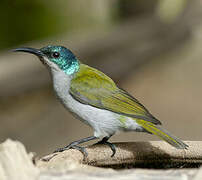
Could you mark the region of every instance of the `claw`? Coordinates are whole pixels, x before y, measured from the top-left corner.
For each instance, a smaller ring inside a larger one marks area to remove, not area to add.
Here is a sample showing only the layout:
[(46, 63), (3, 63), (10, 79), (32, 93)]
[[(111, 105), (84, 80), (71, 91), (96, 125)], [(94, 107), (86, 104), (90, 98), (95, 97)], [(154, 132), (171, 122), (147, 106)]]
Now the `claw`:
[(109, 139), (107, 138), (103, 138), (102, 140), (94, 144), (102, 144), (106, 145), (110, 147), (112, 151), (112, 153), (111, 157), (113, 157), (116, 153), (116, 146), (114, 144), (107, 141)]
[(111, 148), (112, 152), (111, 158), (112, 157), (115, 155), (116, 151), (116, 146), (113, 144), (109, 142), (104, 142), (103, 144), (107, 145)]
[(89, 155), (88, 154), (85, 148), (83, 147), (82, 147), (75, 145), (70, 144), (70, 145), (67, 146), (63, 148), (59, 148), (54, 151), (53, 153), (62, 152), (66, 150), (73, 149), (79, 150), (82, 154), (83, 152), (83, 154), (85, 158)]
[(60, 148), (56, 149), (53, 153), (62, 152), (68, 149), (64, 148), (66, 147), (62, 148)]
[(96, 139), (98, 138), (94, 136), (90, 136), (76, 141), (74, 141), (67, 146), (63, 148), (56, 149), (54, 152), (54, 153), (61, 152), (62, 152), (69, 149), (76, 149), (83, 153), (85, 159), (88, 155), (88, 154), (85, 148), (83, 147), (78, 146), (78, 144), (84, 143), (92, 140)]
[(67, 146), (64, 146), (66, 147), (56, 149), (53, 153), (62, 152), (69, 149), (73, 147), (71, 144)]
[(88, 155), (88, 154), (86, 150), (86, 148), (74, 145), (72, 148), (75, 149), (79, 150), (84, 156), (85, 159)]
[(107, 142), (106, 141), (106, 145), (108, 145), (111, 149), (113, 153), (112, 153), (111, 157), (113, 157), (116, 153), (116, 146), (114, 144)]

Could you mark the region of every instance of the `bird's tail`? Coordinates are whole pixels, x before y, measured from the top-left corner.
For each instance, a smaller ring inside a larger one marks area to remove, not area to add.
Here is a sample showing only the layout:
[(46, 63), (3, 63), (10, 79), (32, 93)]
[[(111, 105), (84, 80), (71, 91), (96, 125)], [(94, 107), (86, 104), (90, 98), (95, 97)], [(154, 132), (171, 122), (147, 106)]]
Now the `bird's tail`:
[(159, 126), (156, 125), (150, 122), (143, 120), (136, 120), (136, 122), (140, 125), (146, 130), (151, 133), (156, 135), (163, 140), (175, 147), (179, 149), (187, 149), (188, 145), (183, 142), (178, 138), (172, 135), (168, 132)]

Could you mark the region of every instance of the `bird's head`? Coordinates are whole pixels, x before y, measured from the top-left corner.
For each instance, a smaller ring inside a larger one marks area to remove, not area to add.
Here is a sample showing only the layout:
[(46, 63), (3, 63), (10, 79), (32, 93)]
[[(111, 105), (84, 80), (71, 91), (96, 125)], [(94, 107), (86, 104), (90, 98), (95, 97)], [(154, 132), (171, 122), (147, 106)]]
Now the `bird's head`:
[(18, 51), (23, 52), (25, 52), (33, 54), (37, 56), (43, 64), (44, 64), (49, 68), (54, 69), (58, 71), (62, 71), (69, 75), (73, 74), (79, 70), (79, 62), (74, 54), (68, 49), (62, 46), (50, 46), (50, 45), (40, 49), (30, 48), (25, 47), (21, 48), (14, 49), (13, 51), (18, 52)]

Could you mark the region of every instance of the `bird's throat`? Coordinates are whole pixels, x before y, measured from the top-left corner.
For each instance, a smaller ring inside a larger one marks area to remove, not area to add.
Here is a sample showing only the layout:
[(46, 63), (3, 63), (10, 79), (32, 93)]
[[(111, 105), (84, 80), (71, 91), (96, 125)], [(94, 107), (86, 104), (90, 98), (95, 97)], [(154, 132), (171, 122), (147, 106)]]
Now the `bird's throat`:
[(80, 70), (79, 69), (80, 64), (78, 60), (74, 60), (76, 61), (72, 61), (72, 63), (70, 65), (63, 68), (60, 68), (66, 73), (64, 74), (71, 75), (72, 75)]

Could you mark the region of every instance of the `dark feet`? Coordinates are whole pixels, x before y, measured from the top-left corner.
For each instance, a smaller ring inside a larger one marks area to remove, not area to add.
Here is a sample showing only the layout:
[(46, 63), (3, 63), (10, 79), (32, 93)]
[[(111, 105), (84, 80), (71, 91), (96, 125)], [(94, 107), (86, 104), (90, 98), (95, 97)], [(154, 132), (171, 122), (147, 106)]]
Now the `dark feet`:
[(112, 153), (111, 157), (113, 157), (115, 155), (116, 151), (116, 146), (113, 144), (109, 142), (108, 143), (108, 139), (111, 137), (104, 137), (102, 140), (94, 144), (102, 144), (106, 145), (110, 147), (112, 151)]
[[(91, 136), (77, 141), (75, 141), (71, 143), (67, 146), (66, 146), (63, 148), (59, 148), (52, 153), (62, 152), (66, 150), (73, 149), (79, 150), (79, 151), (83, 153), (85, 159), (88, 155), (88, 154), (86, 150), (86, 148), (79, 146), (78, 146), (79, 144), (87, 142), (91, 140), (97, 139), (97, 137), (93, 136)], [(113, 157), (115, 155), (116, 151), (116, 146), (113, 144), (109, 142), (108, 143), (108, 139), (112, 136), (108, 137), (105, 137), (100, 141), (95, 144), (102, 144), (106, 145), (110, 147), (113, 153), (112, 153), (111, 157)]]
[(72, 143), (67, 146), (63, 148), (59, 148), (54, 151), (53, 153), (62, 152), (66, 150), (73, 149), (74, 149), (78, 150), (83, 153), (84, 157), (87, 157), (88, 155), (88, 154), (85, 148), (83, 147), (78, 146), (76, 145), (72, 145)]
[(62, 152), (69, 149), (74, 149), (78, 150), (83, 153), (83, 154), (85, 158), (89, 155), (88, 154), (85, 148), (83, 147), (78, 146), (79, 144), (87, 142), (91, 140), (97, 139), (97, 137), (93, 136), (91, 136), (77, 141), (75, 141), (71, 143), (67, 146), (66, 146), (63, 148), (59, 148), (52, 153), (61, 152)]

